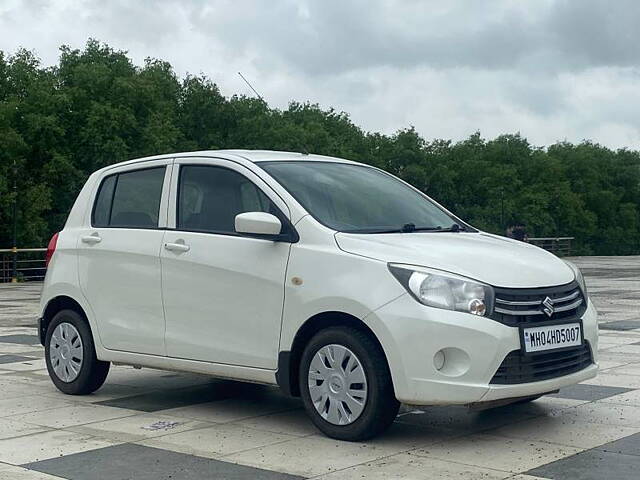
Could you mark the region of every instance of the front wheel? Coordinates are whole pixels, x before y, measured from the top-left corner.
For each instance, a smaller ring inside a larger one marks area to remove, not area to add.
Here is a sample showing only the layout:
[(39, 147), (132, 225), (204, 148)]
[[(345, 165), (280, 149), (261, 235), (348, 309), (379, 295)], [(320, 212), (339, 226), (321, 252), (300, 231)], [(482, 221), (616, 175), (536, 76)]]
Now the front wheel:
[(45, 359), (50, 378), (58, 389), (66, 394), (77, 395), (85, 395), (93, 392), (102, 386), (108, 374), (110, 364), (97, 359), (91, 331), (84, 318), (73, 310), (62, 310), (55, 315), (48, 326), (45, 341)]
[(301, 394), (305, 408), (315, 425), (327, 436), (341, 440), (360, 441), (373, 437), (388, 428), (396, 417), (400, 405), (395, 397), (390, 374), (386, 359), (380, 347), (368, 334), (355, 329), (344, 327), (332, 327), (317, 333), (305, 348), (301, 360), (299, 381)]

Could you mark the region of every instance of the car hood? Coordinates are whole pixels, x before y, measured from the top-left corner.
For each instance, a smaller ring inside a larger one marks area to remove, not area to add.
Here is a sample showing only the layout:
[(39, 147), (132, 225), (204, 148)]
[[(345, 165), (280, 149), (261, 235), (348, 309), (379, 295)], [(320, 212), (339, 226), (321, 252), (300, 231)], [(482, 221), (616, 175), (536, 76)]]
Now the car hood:
[(357, 234), (337, 233), (335, 237), (339, 248), (347, 252), (388, 262), (416, 265), (438, 269), (462, 275), (497, 287), (531, 288), (561, 285), (574, 281), (574, 273), (562, 260), (547, 251), (526, 243), (486, 233), (455, 232), (414, 232), (393, 234)]

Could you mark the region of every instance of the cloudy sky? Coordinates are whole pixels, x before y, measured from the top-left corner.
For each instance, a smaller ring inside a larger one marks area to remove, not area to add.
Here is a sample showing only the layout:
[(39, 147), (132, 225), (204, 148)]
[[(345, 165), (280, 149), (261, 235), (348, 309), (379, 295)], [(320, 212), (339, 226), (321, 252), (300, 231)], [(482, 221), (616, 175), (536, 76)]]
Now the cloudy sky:
[(547, 145), (559, 140), (579, 141), (589, 139), (613, 147), (640, 148), (640, 2), (636, 0), (506, 0), (502, 1), (286, 0), (135, 0), (1, 0), (0, 5), (0, 50), (11, 53), (21, 46), (34, 50), (46, 65), (56, 63), (60, 44), (81, 48), (90, 36), (127, 51), (137, 64), (149, 56), (169, 60), (179, 75), (204, 73), (216, 82), (224, 94), (252, 94), (236, 73), (240, 70), (271, 105), (285, 108), (290, 100), (307, 100), (348, 112), (355, 122), (367, 130), (389, 132), (412, 125), (426, 138), (463, 139), (478, 129), (488, 139), (502, 133), (520, 132), (536, 145)]

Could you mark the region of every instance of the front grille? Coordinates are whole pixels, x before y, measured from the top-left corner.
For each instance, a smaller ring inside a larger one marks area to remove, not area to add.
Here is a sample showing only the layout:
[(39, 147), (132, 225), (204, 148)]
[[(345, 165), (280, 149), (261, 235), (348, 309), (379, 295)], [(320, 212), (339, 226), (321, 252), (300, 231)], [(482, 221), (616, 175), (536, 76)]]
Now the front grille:
[(577, 372), (587, 367), (593, 363), (591, 351), (589, 345), (586, 341), (583, 345), (570, 349), (554, 352), (542, 352), (524, 355), (521, 350), (514, 350), (507, 355), (491, 380), (490, 384), (516, 384), (540, 381), (562, 376)]
[(580, 318), (586, 309), (586, 302), (578, 285), (575, 281), (571, 283), (556, 287), (525, 289), (495, 288), (495, 305), (490, 318), (509, 326), (528, 325), (551, 320)]

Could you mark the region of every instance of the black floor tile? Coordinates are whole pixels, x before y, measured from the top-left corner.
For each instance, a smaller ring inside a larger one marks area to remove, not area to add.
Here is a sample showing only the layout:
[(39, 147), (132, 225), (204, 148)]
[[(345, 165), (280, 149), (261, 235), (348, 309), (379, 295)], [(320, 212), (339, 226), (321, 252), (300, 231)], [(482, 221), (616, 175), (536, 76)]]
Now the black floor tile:
[(596, 401), (633, 390), (628, 388), (603, 386), (584, 384), (578, 384), (572, 386), (561, 388), (559, 393), (549, 395), (547, 396), (560, 398), (590, 401)]
[(95, 405), (100, 405), (123, 408), (147, 412), (152, 412), (191, 405), (193, 405), (242, 396), (242, 391), (248, 388), (241, 384), (234, 382), (216, 382), (209, 385), (201, 385), (193, 387), (175, 389), (171, 390), (159, 390), (143, 394), (95, 402)]
[(31, 357), (27, 357), (19, 355), (14, 355), (9, 354), (5, 355), (0, 355), (0, 364), (14, 363), (28, 361), (32, 360), (36, 360), (36, 358)]
[(40, 343), (38, 336), (34, 335), (18, 334), (12, 335), (0, 336), (0, 343), (12, 343), (30, 345), (39, 345)]
[(632, 320), (618, 320), (620, 321), (615, 321), (604, 323), (599, 324), (599, 329), (602, 330), (627, 331), (627, 330), (640, 329), (640, 321)]
[(26, 468), (72, 480), (121, 480), (125, 479), (146, 480), (195, 480), (214, 479), (237, 480), (273, 480), (277, 479), (288, 480), (300, 479), (301, 477), (215, 460), (132, 444), (123, 444), (23, 465)]
[[(596, 448), (599, 450), (620, 454), (640, 456), (640, 433), (637, 433), (606, 444)], [(637, 477), (640, 478), (640, 471)]]
[(592, 449), (556, 461), (529, 471), (525, 474), (556, 480), (635, 480), (639, 479), (640, 463), (640, 456), (615, 453), (596, 449)]

